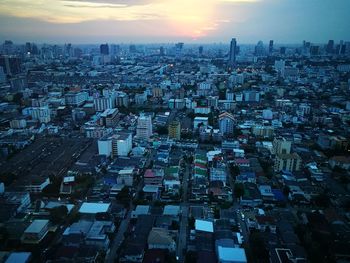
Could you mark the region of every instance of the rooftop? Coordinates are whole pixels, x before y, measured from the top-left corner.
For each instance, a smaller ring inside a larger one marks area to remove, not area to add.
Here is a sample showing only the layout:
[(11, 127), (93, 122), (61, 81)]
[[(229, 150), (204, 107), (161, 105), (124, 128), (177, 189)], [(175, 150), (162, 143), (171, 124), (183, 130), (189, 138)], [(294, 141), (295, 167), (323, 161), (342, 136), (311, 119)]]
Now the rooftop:
[(31, 224), (25, 231), (25, 233), (36, 233), (41, 232), (44, 227), (49, 223), (49, 220), (43, 219), (35, 219)]
[(90, 214), (103, 213), (108, 211), (110, 207), (111, 204), (109, 203), (83, 203), (79, 210), (80, 213), (86, 214)]
[(196, 219), (195, 222), (195, 230), (198, 231), (208, 232), (213, 233), (214, 231), (213, 222), (211, 221)]

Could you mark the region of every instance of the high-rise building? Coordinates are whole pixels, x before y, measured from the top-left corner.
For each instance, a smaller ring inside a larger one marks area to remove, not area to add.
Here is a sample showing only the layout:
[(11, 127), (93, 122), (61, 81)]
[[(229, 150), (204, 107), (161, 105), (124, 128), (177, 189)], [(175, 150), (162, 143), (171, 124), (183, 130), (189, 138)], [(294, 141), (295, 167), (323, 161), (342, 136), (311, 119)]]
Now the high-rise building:
[(285, 55), (286, 53), (286, 47), (280, 47), (280, 53), (281, 55)]
[(129, 133), (122, 133), (122, 132), (117, 134), (112, 137), (112, 156), (127, 156), (131, 150), (132, 148), (132, 135)]
[(9, 55), (13, 54), (14, 52), (14, 45), (12, 41), (10, 40), (5, 40), (3, 44), (3, 50), (4, 54)]
[(314, 46), (310, 46), (310, 54), (314, 56), (320, 55), (319, 54), (319, 46), (313, 45)]
[(0, 83), (2, 83), (6, 82), (6, 78), (7, 80), (6, 75), (4, 71), (4, 69), (1, 65), (0, 68)]
[(233, 115), (229, 113), (225, 112), (219, 115), (219, 127), (220, 131), (223, 135), (228, 134), (232, 135), (234, 131), (234, 128), (235, 120)]
[(162, 45), (160, 48), (160, 56), (164, 56), (165, 54), (164, 48)]
[(174, 121), (170, 123), (168, 128), (168, 132), (169, 138), (176, 139), (176, 140), (180, 140), (181, 136), (181, 126), (179, 121)]
[(327, 45), (326, 47), (326, 51), (328, 54), (332, 54), (334, 51), (334, 40), (329, 40)]
[(198, 50), (200, 57), (203, 53), (203, 46), (199, 46)]
[(101, 55), (109, 55), (109, 47), (107, 43), (105, 44), (101, 44), (100, 47), (100, 51)]
[(111, 136), (109, 135), (98, 140), (98, 149), (99, 155), (105, 155), (105, 156), (114, 158), (120, 156), (127, 156), (131, 150), (132, 148), (132, 134), (123, 132), (119, 132)]
[(115, 108), (116, 104), (115, 98), (113, 97), (96, 97), (98, 98), (94, 98), (94, 106), (96, 111), (105, 111), (107, 109)]
[(236, 57), (237, 47), (237, 43), (236, 38), (232, 38), (230, 45), (229, 62), (230, 65), (234, 65), (236, 62)]
[(2, 55), (1, 57), (0, 55), (0, 66), (3, 67), (4, 71), (6, 74), (12, 76), (21, 73), (21, 61), (19, 57), (15, 56)]
[(265, 52), (263, 42), (261, 41), (259, 41), (255, 47), (255, 55), (258, 56), (263, 56)]
[(273, 152), (276, 154), (290, 154), (291, 152), (291, 144), (292, 142), (282, 137), (278, 138), (275, 138), (273, 142)]
[(120, 46), (115, 44), (112, 44), (111, 47), (111, 53), (110, 51), (111, 55), (115, 55), (114, 56), (119, 54), (120, 50)]
[(274, 42), (275, 41), (271, 40), (269, 42), (269, 54), (272, 54), (273, 52), (273, 48)]
[(137, 126), (137, 137), (140, 138), (148, 140), (152, 135), (153, 134), (152, 127), (152, 120), (151, 116), (147, 116), (143, 114), (142, 113), (138, 119)]
[(294, 172), (295, 171), (300, 171), (301, 169), (301, 165), (302, 161), (300, 156), (296, 153), (290, 153), (288, 154), (278, 154), (275, 159), (274, 167), (274, 171), (277, 172), (284, 171), (282, 170)]

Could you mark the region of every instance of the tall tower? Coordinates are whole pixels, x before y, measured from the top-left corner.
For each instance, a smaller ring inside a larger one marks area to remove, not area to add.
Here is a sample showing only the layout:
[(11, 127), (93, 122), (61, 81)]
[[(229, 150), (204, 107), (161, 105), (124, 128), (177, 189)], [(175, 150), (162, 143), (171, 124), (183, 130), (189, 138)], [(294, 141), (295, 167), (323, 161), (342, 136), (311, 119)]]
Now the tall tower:
[(269, 45), (269, 54), (272, 54), (273, 53), (273, 49), (274, 41), (272, 40), (270, 40)]
[(236, 38), (232, 38), (230, 45), (229, 62), (229, 64), (234, 65), (236, 63), (236, 59), (237, 43)]

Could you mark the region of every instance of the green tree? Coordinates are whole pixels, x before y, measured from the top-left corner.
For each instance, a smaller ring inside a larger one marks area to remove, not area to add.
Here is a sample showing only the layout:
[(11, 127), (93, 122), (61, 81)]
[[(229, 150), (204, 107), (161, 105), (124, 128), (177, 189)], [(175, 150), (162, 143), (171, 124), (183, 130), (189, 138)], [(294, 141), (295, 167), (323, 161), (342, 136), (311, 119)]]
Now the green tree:
[(234, 186), (234, 196), (237, 198), (239, 198), (243, 196), (244, 194), (244, 185), (241, 183), (236, 183)]
[(190, 228), (190, 229), (194, 229), (195, 227), (195, 218), (192, 216), (188, 218), (188, 224)]
[(62, 205), (62, 206), (55, 207), (50, 210), (50, 219), (54, 224), (58, 224), (62, 222), (67, 216), (68, 214), (68, 210), (66, 206)]
[(124, 186), (121, 191), (117, 194), (116, 199), (126, 207), (128, 206), (131, 198), (129, 188), (125, 186)]

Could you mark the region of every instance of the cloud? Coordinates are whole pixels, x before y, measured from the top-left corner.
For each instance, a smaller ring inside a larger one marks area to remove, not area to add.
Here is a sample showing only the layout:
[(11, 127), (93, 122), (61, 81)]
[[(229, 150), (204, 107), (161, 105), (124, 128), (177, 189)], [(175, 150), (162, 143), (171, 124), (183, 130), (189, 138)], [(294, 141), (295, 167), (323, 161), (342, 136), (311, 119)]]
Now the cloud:
[(120, 6), (127, 6), (144, 5), (152, 3), (152, 1), (150, 0), (59, 0), (63, 2), (78, 3), (82, 3), (86, 4), (86, 3), (102, 5), (107, 6), (109, 5), (110, 7), (122, 5)]
[[(102, 5), (97, 5), (93, 6), (93, 7), (94, 8), (123, 8), (128, 6), (125, 5), (121, 5), (123, 4), (117, 5), (111, 5), (106, 4)], [(71, 8), (92, 8), (92, 7), (92, 6), (88, 5), (84, 5), (80, 4), (78, 5), (66, 4), (63, 6)]]

